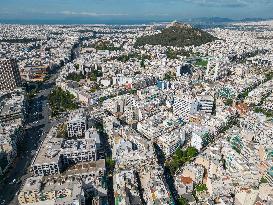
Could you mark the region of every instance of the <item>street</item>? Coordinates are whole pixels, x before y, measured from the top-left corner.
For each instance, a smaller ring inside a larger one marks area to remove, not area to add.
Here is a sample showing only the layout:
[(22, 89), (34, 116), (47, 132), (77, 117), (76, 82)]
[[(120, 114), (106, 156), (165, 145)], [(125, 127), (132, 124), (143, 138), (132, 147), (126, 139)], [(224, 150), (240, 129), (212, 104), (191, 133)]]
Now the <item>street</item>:
[(48, 81), (41, 85), (40, 91), (37, 94), (31, 101), (29, 104), (29, 108), (27, 114), (26, 124), (25, 129), (25, 134), (23, 140), (18, 147), (18, 156), (6, 175), (5, 179), (0, 186), (0, 205), (7, 205), (9, 204), (14, 205), (18, 204), (17, 198), (18, 192), (20, 188), (22, 183), (26, 178), (30, 177), (29, 168), (32, 160), (40, 144), (44, 139), (51, 126), (55, 125), (64, 119), (50, 121), (49, 116), (50, 116), (50, 112), (48, 100), (48, 96), (55, 85), (55, 81), (58, 73), (54, 73)]

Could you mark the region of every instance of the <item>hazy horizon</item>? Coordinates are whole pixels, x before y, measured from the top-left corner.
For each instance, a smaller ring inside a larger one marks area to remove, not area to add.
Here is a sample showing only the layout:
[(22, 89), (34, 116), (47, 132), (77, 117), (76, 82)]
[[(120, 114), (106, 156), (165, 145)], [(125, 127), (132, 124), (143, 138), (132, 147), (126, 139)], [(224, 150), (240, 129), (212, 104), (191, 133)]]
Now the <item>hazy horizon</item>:
[(262, 19), (265, 20), (269, 20), (273, 18), (248, 18), (236, 19), (221, 17), (197, 17), (199, 18), (179, 19), (161, 19), (157, 20), (151, 19), (93, 19), (77, 18), (71, 19), (71, 18), (49, 19), (0, 19), (0, 24), (20, 24), (25, 25), (29, 24), (36, 25), (74, 25), (82, 25), (86, 24), (86, 25), (90, 24), (90, 25), (94, 24), (111, 25), (136, 25), (147, 24), (162, 23), (166, 23), (174, 21), (179, 21), (177, 22), (185, 23), (201, 25), (208, 25), (212, 24), (219, 25), (223, 23), (227, 23), (230, 21), (239, 21), (247, 19), (252, 20), (258, 20)]

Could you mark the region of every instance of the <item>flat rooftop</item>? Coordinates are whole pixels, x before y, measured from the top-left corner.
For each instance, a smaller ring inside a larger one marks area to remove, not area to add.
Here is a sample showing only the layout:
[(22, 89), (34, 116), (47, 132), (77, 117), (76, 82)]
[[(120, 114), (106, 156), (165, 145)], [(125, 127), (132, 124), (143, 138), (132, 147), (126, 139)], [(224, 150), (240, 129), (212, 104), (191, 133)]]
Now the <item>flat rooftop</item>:
[(58, 138), (56, 137), (57, 133), (57, 129), (56, 127), (52, 127), (45, 139), (42, 143), (38, 150), (36, 155), (32, 163), (32, 165), (42, 164), (46, 164), (57, 163), (59, 160), (59, 153), (61, 150), (61, 146), (64, 139), (62, 138)]

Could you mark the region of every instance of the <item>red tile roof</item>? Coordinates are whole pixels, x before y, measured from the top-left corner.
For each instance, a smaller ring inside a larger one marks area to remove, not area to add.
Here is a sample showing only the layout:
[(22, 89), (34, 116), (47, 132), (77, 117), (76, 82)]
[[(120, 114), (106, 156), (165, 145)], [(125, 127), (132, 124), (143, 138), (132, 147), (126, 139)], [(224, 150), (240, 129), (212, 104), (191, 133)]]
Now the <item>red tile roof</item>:
[(184, 184), (190, 184), (194, 181), (189, 177), (187, 177), (181, 176), (181, 182)]

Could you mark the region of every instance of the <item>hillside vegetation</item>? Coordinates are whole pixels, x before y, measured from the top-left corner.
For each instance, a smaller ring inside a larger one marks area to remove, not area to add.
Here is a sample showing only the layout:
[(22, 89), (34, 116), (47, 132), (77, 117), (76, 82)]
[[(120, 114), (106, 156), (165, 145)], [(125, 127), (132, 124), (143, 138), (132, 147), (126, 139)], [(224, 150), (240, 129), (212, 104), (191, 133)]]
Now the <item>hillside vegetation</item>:
[(148, 36), (144, 36), (140, 37), (136, 40), (135, 46), (137, 47), (146, 45), (147, 44), (151, 45), (172, 46), (181, 47), (194, 45), (195, 46), (199, 46), (206, 43), (211, 42), (217, 39), (217, 38), (206, 32), (202, 30), (195, 28), (194, 28), (189, 25), (188, 25), (176, 23), (162, 30), (162, 32), (158, 34)]

